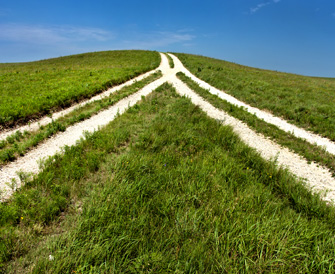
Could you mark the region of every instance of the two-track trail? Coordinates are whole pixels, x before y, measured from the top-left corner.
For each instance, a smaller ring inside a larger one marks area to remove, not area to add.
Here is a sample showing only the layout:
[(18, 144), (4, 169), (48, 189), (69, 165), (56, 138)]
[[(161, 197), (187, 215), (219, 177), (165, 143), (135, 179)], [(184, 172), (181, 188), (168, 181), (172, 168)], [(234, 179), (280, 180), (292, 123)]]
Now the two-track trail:
[[(197, 105), (211, 117), (223, 122), (223, 124), (232, 126), (235, 133), (237, 133), (242, 140), (251, 147), (255, 149), (267, 160), (272, 160), (276, 159), (277, 165), (286, 167), (289, 171), (297, 176), (306, 180), (307, 184), (317, 191), (329, 191), (324, 199), (329, 201), (334, 200), (335, 202), (335, 180), (332, 176), (331, 172), (327, 169), (319, 166), (315, 163), (308, 163), (307, 160), (292, 152), (287, 149), (280, 146), (262, 135), (255, 132), (246, 125), (237, 119), (214, 107), (203, 99), (189, 88), (180, 80), (175, 77), (171, 81), (177, 91), (177, 92), (190, 98), (193, 104)], [(187, 71), (175, 56), (172, 55), (176, 67), (183, 72)], [(199, 78), (195, 78), (200, 82)]]
[[(256, 133), (246, 125), (240, 121), (230, 116), (223, 111), (217, 109), (203, 99), (190, 89), (181, 81), (176, 77), (176, 73), (181, 71), (211, 92), (228, 101), (236, 105), (243, 105), (246, 109), (265, 121), (276, 125), (280, 128), (312, 143), (316, 143), (323, 146), (330, 153), (335, 154), (335, 144), (328, 140), (294, 126), (279, 118), (271, 115), (263, 111), (250, 107), (221, 91), (214, 88), (192, 75), (181, 63), (178, 58), (171, 54), (175, 65), (174, 69), (170, 69), (167, 58), (164, 54), (161, 54), (162, 61), (159, 69), (163, 72), (163, 77), (149, 84), (135, 94), (123, 99), (108, 109), (101, 112), (89, 119), (71, 126), (64, 132), (60, 133), (49, 139), (16, 161), (4, 166), (0, 172), (0, 191), (6, 191), (5, 199), (11, 195), (12, 191), (5, 182), (10, 182), (14, 179), (19, 182), (18, 171), (35, 174), (39, 172), (39, 160), (51, 156), (61, 151), (62, 147), (74, 145), (79, 140), (83, 137), (85, 131), (92, 132), (107, 124), (115, 118), (118, 113), (121, 114), (140, 100), (142, 96), (146, 96), (165, 82), (171, 83), (176, 89), (179, 94), (189, 97), (193, 103), (197, 105), (211, 117), (221, 121), (225, 124), (230, 125), (245, 143), (259, 152), (261, 156), (267, 160), (271, 160), (276, 159), (278, 165), (286, 167), (290, 172), (301, 178), (305, 179), (308, 185), (315, 190), (320, 191), (328, 191), (324, 199), (330, 201), (335, 201), (335, 180), (327, 169), (320, 167), (314, 163), (309, 163), (304, 159), (296, 154), (268, 139), (262, 135)], [(263, 116), (267, 114), (271, 116)]]
[(21, 126), (17, 127), (13, 129), (6, 129), (0, 132), (0, 141), (5, 139), (9, 136), (13, 134), (17, 131), (23, 132), (26, 131), (34, 131), (39, 130), (40, 126), (44, 126), (61, 117), (66, 115), (74, 110), (92, 102), (100, 100), (123, 88), (124, 87), (129, 86), (137, 81), (140, 81), (149, 76), (157, 71), (162, 68), (162, 63), (159, 68), (156, 69), (143, 74), (117, 86), (115, 86), (97, 95), (76, 104), (73, 104), (72, 106), (60, 111), (52, 113), (52, 115), (43, 117), (34, 122)]
[[(4, 200), (11, 196), (14, 189), (9, 186), (9, 183), (15, 180), (18, 184), (14, 187), (20, 187), (21, 182), (17, 172), (22, 172), (32, 174), (37, 174), (40, 170), (40, 161), (62, 151), (62, 147), (75, 145), (77, 141), (84, 137), (85, 132), (92, 132), (109, 123), (119, 114), (121, 114), (140, 100), (142, 96), (146, 96), (165, 82), (164, 77), (163, 77), (149, 84), (139, 91), (117, 102), (116, 104), (105, 110), (100, 112), (89, 119), (85, 120), (67, 128), (66, 131), (57, 134), (39, 145), (17, 160), (6, 165), (0, 170), (0, 190), (2, 193), (2, 199)], [(165, 72), (169, 66), (168, 61), (165, 55), (161, 54), (162, 60), (158, 69)], [(119, 86), (107, 91), (103, 94), (89, 100), (99, 100), (99, 97), (108, 95), (115, 90), (119, 89), (125, 85), (124, 83), (121, 87)], [(57, 115), (61, 116), (69, 112), (73, 109), (72, 106), (70, 111), (66, 110)], [(134, 81), (129, 81), (128, 85), (136, 80), (140, 80), (136, 77)], [(47, 121), (47, 116), (40, 121)], [(144, 76), (147, 76), (152, 73), (148, 73)], [(18, 128), (17, 130), (22, 130), (22, 128)]]

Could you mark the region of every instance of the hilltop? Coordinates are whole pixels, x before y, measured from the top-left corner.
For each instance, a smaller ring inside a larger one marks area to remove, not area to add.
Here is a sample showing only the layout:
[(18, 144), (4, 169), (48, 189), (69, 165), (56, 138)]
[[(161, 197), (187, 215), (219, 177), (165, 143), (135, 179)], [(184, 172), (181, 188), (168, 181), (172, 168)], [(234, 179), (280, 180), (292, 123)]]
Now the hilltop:
[[(71, 105), (77, 100), (69, 99), (70, 108), (58, 111), (66, 105), (56, 105), (47, 109), (50, 117), (42, 117), (45, 112), (37, 111), (34, 115), (42, 118), (31, 125), (25, 125), (22, 117), (12, 118), (11, 125), (23, 124), (10, 132), (0, 132), (0, 155), (3, 177), (8, 176), (10, 194), (0, 205), (0, 268), (3, 273), (102, 273), (125, 272), (131, 273), (202, 272), (212, 273), (267, 272), (289, 273), (304, 272), (334, 272), (335, 212), (333, 202), (335, 181), (331, 174), (335, 169), (332, 130), (334, 116), (332, 110), (334, 79), (321, 79), (255, 69), (204, 57), (185, 54), (160, 54), (156, 52), (126, 51), (80, 55), (58, 60), (64, 66), (54, 75), (63, 74), (73, 85), (73, 94), (94, 77), (94, 86), (88, 85), (86, 99), (81, 98), (79, 104)], [(300, 131), (318, 141), (325, 141), (329, 149), (321, 148), (312, 141), (295, 136)], [(32, 78), (26, 80), (36, 91), (49, 78)], [(46, 71), (52, 70), (54, 60), (44, 60)], [(71, 67), (80, 78), (71, 78), (67, 71)], [(123, 60), (124, 56), (137, 55), (144, 59)], [(317, 187), (329, 190), (326, 197), (317, 192)], [(22, 77), (13, 69), (6, 77)], [(297, 129), (295, 134), (284, 128), (291, 124)], [(37, 164), (40, 155), (51, 156), (45, 160)], [(21, 164), (24, 172), (14, 175)], [(80, 59), (97, 60), (83, 64)], [(107, 77), (117, 75), (112, 84)], [(285, 123), (283, 128), (277, 125), (278, 120)], [(61, 89), (55, 87), (55, 93), (62, 94)], [(329, 115), (328, 119), (320, 119), (321, 115)], [(318, 100), (327, 94), (328, 100)], [(28, 64), (22, 64), (24, 72)], [(320, 132), (325, 138), (315, 135)]]

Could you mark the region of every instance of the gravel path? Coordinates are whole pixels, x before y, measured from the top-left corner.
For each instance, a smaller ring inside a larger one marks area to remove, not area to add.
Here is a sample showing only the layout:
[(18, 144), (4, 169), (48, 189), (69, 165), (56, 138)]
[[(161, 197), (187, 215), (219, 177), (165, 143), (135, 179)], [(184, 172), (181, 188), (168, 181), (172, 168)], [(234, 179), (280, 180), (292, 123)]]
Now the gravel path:
[[(169, 81), (176, 89), (179, 94), (184, 95), (190, 98), (193, 104), (197, 105), (211, 117), (224, 122), (223, 124), (232, 126), (234, 130), (245, 143), (259, 152), (264, 159), (269, 160), (277, 159), (278, 165), (285, 167), (292, 173), (305, 180), (308, 185), (315, 191), (327, 192), (323, 199), (334, 203), (335, 199), (335, 180), (328, 169), (321, 167), (314, 163), (309, 164), (305, 159), (285, 148), (283, 148), (274, 142), (261, 135), (256, 133), (245, 124), (238, 120), (230, 116), (226, 113), (216, 108), (207, 102), (190, 89), (189, 89), (187, 85), (175, 77), (170, 77)], [(188, 75), (192, 75), (192, 79), (198, 79), (189, 72), (188, 72), (177, 58), (171, 54), (175, 65), (175, 71), (181, 71)]]
[[(64, 146), (68, 146), (75, 145), (77, 141), (84, 137), (84, 131), (92, 132), (107, 124), (113, 120), (118, 113), (121, 114), (140, 100), (142, 96), (146, 96), (166, 81), (163, 77), (146, 86), (135, 94), (121, 100), (110, 108), (99, 113), (88, 119), (67, 128), (66, 131), (59, 133), (44, 142), (17, 160), (6, 165), (0, 169), (0, 192), (2, 192), (2, 199), (5, 200), (12, 194), (13, 190), (6, 183), (16, 180), (18, 189), (21, 185), (21, 183), (17, 172), (20, 171), (35, 174), (39, 172), (39, 164), (40, 160), (52, 156), (58, 152), (61, 152)], [(162, 58), (162, 61), (158, 69), (165, 71), (169, 69), (168, 59), (165, 55), (161, 54)], [(129, 85), (130, 81), (126, 83)], [(151, 74), (152, 72), (146, 74)]]
[(38, 120), (32, 123), (14, 128), (14, 129), (5, 130), (0, 133), (0, 141), (5, 139), (17, 131), (21, 131), (22, 133), (25, 131), (35, 131), (39, 129), (42, 125), (44, 126), (61, 117), (71, 112), (77, 108), (81, 107), (91, 102), (100, 100), (121, 89), (126, 86), (128, 86), (149, 76), (159, 70), (160, 68), (155, 69), (157, 70), (153, 70), (141, 75), (126, 82), (120, 85), (111, 88), (87, 100), (85, 100), (66, 109), (53, 113), (51, 117), (49, 116), (45, 116)]
[[(161, 64), (159, 68), (163, 73), (163, 77), (151, 83), (136, 93), (128, 97), (121, 100), (116, 104), (108, 109), (101, 112), (87, 120), (67, 128), (65, 132), (60, 133), (49, 139), (28, 153), (23, 157), (3, 167), (0, 171), (0, 190), (7, 192), (3, 198), (7, 199), (13, 191), (5, 184), (13, 179), (20, 180), (16, 172), (20, 170), (29, 173), (39, 173), (39, 160), (51, 156), (58, 152), (60, 152), (65, 145), (69, 146), (73, 145), (82, 138), (84, 131), (92, 132), (107, 124), (114, 119), (117, 113), (122, 114), (129, 107), (137, 103), (142, 97), (149, 94), (160, 85), (167, 81), (171, 83), (177, 90), (182, 95), (188, 96), (194, 104), (198, 105), (203, 110), (211, 117), (221, 121), (225, 124), (232, 126), (235, 132), (239, 135), (241, 139), (251, 147), (255, 148), (265, 159), (270, 160), (276, 158), (278, 165), (286, 167), (292, 173), (304, 179), (315, 191), (328, 191), (323, 199), (334, 202), (335, 200), (335, 180), (327, 169), (320, 167), (313, 163), (310, 164), (304, 159), (285, 148), (281, 147), (274, 142), (257, 133), (253, 132), (248, 126), (224, 112), (215, 108), (191, 90), (174, 75), (179, 71), (181, 71), (199, 82), (201, 81), (187, 71), (176, 57), (172, 55), (175, 65), (174, 69), (170, 69), (167, 58), (164, 54), (161, 54), (162, 58)], [(206, 84), (205, 88), (214, 90), (215, 94), (224, 93), (213, 88)], [(295, 133), (303, 130), (296, 128)], [(275, 120), (280, 119), (270, 115)], [(328, 142), (325, 144), (328, 149)], [(289, 128), (284, 131), (290, 131)]]
[(207, 83), (201, 80), (189, 72), (182, 64), (176, 56), (169, 54), (173, 59), (175, 64), (179, 66), (180, 70), (194, 81), (201, 87), (207, 90), (211, 93), (218, 96), (218, 97), (227, 101), (237, 106), (246, 108), (244, 109), (249, 112), (256, 115), (258, 118), (262, 119), (266, 122), (272, 124), (276, 126), (285, 132), (292, 133), (297, 137), (304, 139), (310, 143), (315, 144), (324, 148), (328, 152), (335, 155), (335, 143), (328, 139), (307, 131), (289, 123), (288, 122), (269, 113), (258, 109), (238, 100), (234, 97), (218, 89), (213, 87)]

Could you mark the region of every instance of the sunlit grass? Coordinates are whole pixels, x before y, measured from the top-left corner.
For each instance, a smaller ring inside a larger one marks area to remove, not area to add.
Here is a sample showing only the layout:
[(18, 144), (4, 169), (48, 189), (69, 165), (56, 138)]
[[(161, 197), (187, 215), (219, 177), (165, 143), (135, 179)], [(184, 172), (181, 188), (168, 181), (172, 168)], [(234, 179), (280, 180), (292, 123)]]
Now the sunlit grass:
[(0, 64), (0, 127), (8, 127), (20, 123), (24, 123), (30, 120), (49, 113), (54, 110), (67, 107), (73, 103), (103, 91), (112, 86), (126, 81), (140, 74), (158, 67), (161, 58), (157, 52), (141, 51), (108, 51), (104, 52), (89, 53), (51, 59), (36, 62), (4, 64)]
[(187, 98), (179, 97), (171, 86), (165, 84), (100, 131), (91, 134), (77, 146), (66, 149), (64, 156), (58, 155), (45, 164), (45, 169), (34, 181), (29, 183), (14, 195), (11, 201), (0, 205), (1, 259), (3, 272), (12, 273), (23, 272), (36, 273), (170, 273), (261, 273), (334, 272), (335, 239), (334, 235), (335, 221), (334, 208), (328, 205), (310, 192), (287, 171), (277, 168), (274, 163), (265, 161), (252, 149), (243, 144), (230, 127), (223, 126), (215, 120), (209, 118)]
[(249, 127), (265, 136), (269, 137), (277, 143), (286, 147), (310, 161), (317, 162), (330, 169), (335, 175), (335, 156), (329, 153), (322, 148), (312, 144), (300, 138), (295, 137), (293, 134), (285, 132), (274, 125), (267, 123), (261, 119), (243, 109), (242, 107), (237, 107), (202, 88), (183, 73), (180, 72), (176, 75), (189, 86), (194, 91), (215, 107), (224, 111), (230, 115), (246, 123)]
[(96, 114), (100, 111), (113, 105), (120, 100), (138, 91), (145, 86), (162, 76), (162, 72), (156, 72), (142, 80), (134, 83), (119, 90), (100, 100), (89, 103), (76, 109), (62, 117), (52, 122), (45, 126), (41, 126), (37, 131), (21, 133), (19, 130), (0, 142), (0, 166), (16, 159), (20, 156), (23, 156), (28, 151), (39, 144), (43, 141), (59, 132), (67, 130), (66, 128), (74, 124), (90, 118), (91, 116)]
[(335, 141), (335, 79), (327, 78), (308, 77), (297, 75), (253, 68), (240, 65), (220, 60), (194, 55), (176, 53), (176, 55), (187, 68), (194, 74), (201, 79), (215, 87), (225, 91), (238, 99), (258, 108), (268, 110), (277, 116), (282, 117), (290, 122), (324, 136)]

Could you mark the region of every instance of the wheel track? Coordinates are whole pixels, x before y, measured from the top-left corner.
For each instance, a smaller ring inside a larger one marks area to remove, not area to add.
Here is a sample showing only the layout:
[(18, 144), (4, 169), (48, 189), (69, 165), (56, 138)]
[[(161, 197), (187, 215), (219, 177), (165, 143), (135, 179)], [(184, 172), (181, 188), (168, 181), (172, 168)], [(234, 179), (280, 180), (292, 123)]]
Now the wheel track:
[(50, 116), (45, 116), (41, 118), (34, 122), (21, 126), (17, 127), (13, 129), (6, 129), (0, 132), (0, 141), (5, 139), (19, 130), (22, 134), (25, 131), (34, 131), (38, 130), (41, 126), (45, 126), (55, 120), (66, 115), (74, 110), (92, 102), (100, 100), (123, 88), (143, 79), (158, 71), (161, 67), (150, 71), (134, 78), (120, 85), (111, 88), (99, 94), (72, 106), (63, 110), (54, 113)]
[[(308, 141), (324, 146), (327, 151), (335, 155), (335, 144), (327, 139), (316, 135), (294, 126), (279, 118), (265, 112), (249, 106), (229, 95), (213, 87), (199, 79), (192, 74), (184, 67), (176, 56), (170, 54), (174, 61), (175, 67), (170, 70), (167, 57), (161, 53), (162, 62), (159, 68), (163, 73), (163, 77), (149, 84), (135, 94), (123, 99), (108, 109), (101, 112), (87, 120), (76, 124), (70, 127), (64, 132), (60, 133), (49, 139), (16, 161), (4, 166), (0, 172), (0, 190), (7, 191), (3, 198), (6, 199), (14, 192), (5, 183), (15, 179), (18, 183), (18, 188), (20, 185), (18, 171), (35, 174), (39, 172), (39, 161), (62, 151), (62, 147), (74, 145), (82, 138), (85, 131), (92, 132), (106, 125), (116, 117), (118, 113), (121, 114), (140, 100), (142, 96), (146, 96), (165, 82), (171, 83), (176, 89), (179, 94), (189, 97), (193, 103), (197, 105), (211, 117), (220, 120), (225, 124), (232, 126), (234, 131), (238, 134), (243, 141), (258, 151), (262, 157), (268, 160), (276, 159), (278, 165), (286, 168), (292, 173), (305, 180), (310, 187), (315, 191), (328, 191), (324, 199), (328, 201), (335, 201), (335, 180), (331, 175), (330, 171), (313, 163), (309, 164), (306, 160), (285, 148), (280, 147), (279, 145), (260, 134), (256, 133), (243, 123), (224, 112), (215, 108), (190, 89), (181, 81), (176, 77), (176, 73), (180, 71), (190, 77), (202, 87), (207, 89), (212, 93), (236, 105), (245, 107), (249, 112), (254, 113), (257, 117), (275, 125), (282, 129)], [(97, 100), (118, 89), (122, 86), (129, 85), (140, 78), (138, 77), (103, 94), (94, 97), (81, 104)], [(61, 116), (64, 112), (68, 113), (78, 106), (77, 105), (57, 114)], [(155, 71), (152, 71), (140, 76), (143, 79)]]

